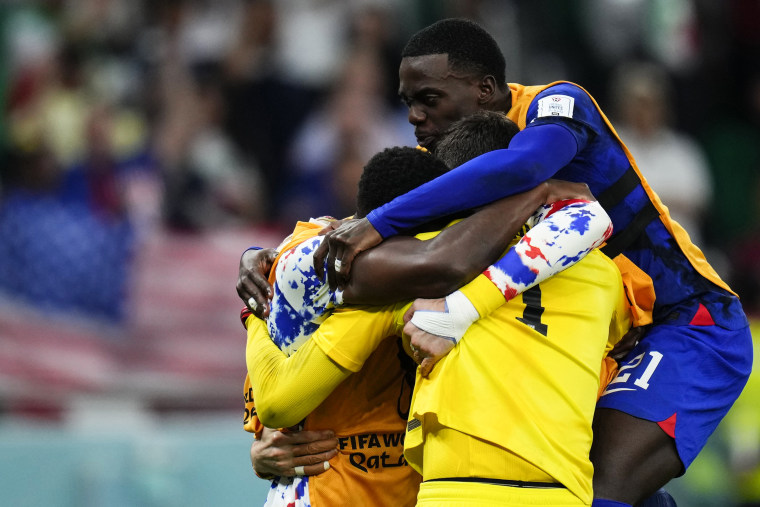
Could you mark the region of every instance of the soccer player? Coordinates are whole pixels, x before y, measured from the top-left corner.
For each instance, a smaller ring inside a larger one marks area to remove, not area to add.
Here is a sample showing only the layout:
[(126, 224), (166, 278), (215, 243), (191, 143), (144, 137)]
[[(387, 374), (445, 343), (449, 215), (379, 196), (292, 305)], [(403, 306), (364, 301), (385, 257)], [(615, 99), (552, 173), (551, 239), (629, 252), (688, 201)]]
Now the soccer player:
[[(267, 506), (289, 505), (298, 507), (349, 504), (414, 505), (420, 477), (403, 459), (403, 439), (413, 379), (414, 364), (402, 349), (399, 338), (378, 342), (377, 350), (364, 357), (362, 363), (337, 367), (328, 360), (325, 366), (318, 361), (324, 357), (310, 337), (340, 302), (340, 297), (314, 275), (312, 253), (322, 239), (317, 233), (328, 223), (324, 218), (298, 224), (293, 234), (280, 245), (272, 276), (274, 293), (267, 328), (273, 344), (289, 355), (299, 351), (290, 364), (297, 367), (291, 377), (302, 375), (307, 379), (306, 386), (291, 386), (286, 375), (278, 384), (278, 391), (270, 397), (261, 382), (252, 382), (246, 376), (246, 429), (259, 434), (263, 429), (258, 419), (275, 427), (295, 426), (307, 430), (330, 428), (338, 436), (339, 456), (332, 461), (331, 473), (312, 477), (304, 476), (304, 466), (299, 466), (294, 477), (273, 477), (267, 500)], [(368, 211), (445, 172), (448, 168), (432, 155), (412, 148), (393, 148), (375, 155), (365, 167), (359, 186), (357, 216), (364, 216)], [(317, 385), (325, 387), (315, 392), (309, 391)], [(284, 404), (289, 410), (279, 410)]]
[(604, 249), (620, 269), (634, 313), (634, 326), (646, 327), (645, 334), (622, 361), (620, 371), (597, 404), (593, 449), (595, 506), (636, 504), (675, 477), (684, 473), (740, 393), (751, 371), (752, 347), (748, 324), (737, 295), (724, 283), (642, 177), (634, 159), (592, 97), (579, 86), (564, 81), (534, 87), (506, 82), (504, 58), (492, 37), (477, 24), (461, 19), (444, 19), (420, 31), (411, 38), (401, 56), (399, 93), (408, 106), (419, 144), (434, 152), (437, 140), (450, 123), (478, 109), (502, 111), (522, 128), (505, 150), (489, 153), (465, 164), (356, 221), (343, 224), (315, 255), (316, 266), (327, 254), (330, 279), (344, 285), (356, 254), (403, 230), (433, 218), (476, 206), (530, 187), (550, 177), (586, 182), (610, 215), (616, 232)]
[[(542, 185), (528, 192), (504, 200), (476, 213), (460, 226), (449, 228), (436, 238), (423, 243), (407, 238), (397, 238), (374, 250), (367, 260), (367, 269), (361, 270), (373, 283), (370, 288), (381, 288), (396, 287), (399, 297), (410, 297), (418, 292), (415, 287), (428, 287), (447, 277), (454, 279), (436, 289), (438, 294), (445, 294), (472, 278), (486, 265), (489, 259), (496, 257), (525, 220), (541, 204), (566, 199), (593, 199), (584, 185), (555, 182), (548, 185)], [(296, 473), (310, 475), (324, 471), (323, 462), (334, 456), (332, 433), (309, 431), (284, 433), (269, 431), (257, 424), (254, 410), (252, 390), (246, 387), (246, 429), (259, 434), (251, 449), (251, 455), (255, 470), (261, 475), (292, 476)], [(563, 214), (561, 210), (530, 231), (526, 239), (543, 227), (550, 232), (543, 236), (549, 240), (553, 237), (551, 230), (561, 230), (554, 221)], [(593, 234), (590, 230), (586, 237), (596, 234), (601, 238), (607, 233), (608, 222), (599, 222)], [(494, 245), (479, 253), (470, 253), (473, 244), (489, 245), (483, 238), (486, 234)], [(256, 254), (265, 254), (261, 263), (265, 267), (264, 271), (269, 272), (271, 253), (260, 249)], [(463, 256), (467, 253), (467, 259), (451, 270), (449, 256)], [(350, 286), (346, 292), (349, 299), (357, 300), (363, 295)], [(502, 236), (496, 235), (490, 225), (494, 220), (504, 227), (497, 230)], [(552, 265), (560, 268), (565, 256), (561, 251), (556, 262)], [(482, 220), (489, 228), (481, 229), (472, 220)], [(402, 264), (388, 263), (390, 252)], [(378, 178), (394, 181), (392, 174), (381, 174)], [(501, 143), (506, 143), (513, 132), (505, 132)], [(369, 295), (376, 298), (381, 291), (376, 290)], [(503, 214), (510, 212), (510, 219), (504, 221)], [(442, 249), (437, 246), (445, 240), (446, 247)], [(444, 239), (447, 235), (454, 239), (454, 243)], [(424, 261), (425, 268), (420, 270), (420, 261)], [(591, 249), (593, 243), (579, 249)], [(574, 203), (567, 206), (572, 214)], [(504, 259), (514, 259), (510, 252)], [(317, 316), (320, 312), (314, 311), (310, 318)], [(310, 290), (315, 290), (316, 284), (310, 284)]]
[[(321, 300), (307, 306), (316, 308), (313, 321), (321, 321), (322, 308), (331, 307), (335, 301), (323, 282), (316, 292), (312, 289), (319, 285), (313, 272), (311, 254), (322, 237), (302, 242), (294, 250), (284, 246), (282, 257), (275, 269), (277, 273), (269, 329), (278, 334), (277, 322), (296, 322), (297, 326), (283, 325), (284, 331), (274, 339), (282, 348), (298, 344), (298, 351), (287, 360), (271, 342), (257, 319), (248, 318), (249, 336), (247, 360), (253, 381), (253, 393), (263, 422), (278, 426), (291, 426), (308, 414), (307, 421), (315, 416), (314, 408), (340, 383), (339, 390), (328, 397), (334, 404), (319, 405), (322, 420), (362, 430), (360, 434), (344, 436), (340, 442), (352, 451), (345, 463), (364, 471), (365, 475), (348, 480), (350, 467), (346, 466), (341, 479), (328, 475), (314, 477), (312, 481), (322, 480), (318, 487), (304, 488), (306, 479), (296, 478), (301, 491), (337, 502), (356, 491), (359, 496), (352, 499), (360, 503), (363, 494), (375, 491), (374, 505), (402, 505), (404, 497), (392, 486), (406, 488), (407, 495), (417, 491), (409, 481), (401, 481), (391, 475), (387, 468), (402, 472), (398, 465), (404, 463), (382, 446), (389, 434), (372, 433), (373, 424), (382, 424), (382, 404), (370, 410), (359, 402), (354, 415), (345, 409), (355, 406), (357, 396), (376, 383), (383, 384), (379, 370), (364, 362), (375, 347), (381, 346), (371, 357), (396, 357), (388, 352), (385, 337), (401, 333), (405, 304), (369, 311), (340, 309), (321, 324), (311, 340), (299, 343), (312, 329), (302, 323), (300, 305), (321, 292)], [(591, 466), (587, 459), (591, 438), (591, 422), (601, 361), (610, 327), (611, 310), (622, 317), (626, 316), (619, 277), (610, 260), (598, 253), (582, 265), (592, 270), (594, 278), (605, 280), (598, 286), (588, 282), (585, 276), (568, 275), (564, 283), (579, 284), (586, 292), (573, 290), (575, 298), (568, 298), (566, 293), (557, 300), (548, 299), (558, 313), (549, 310), (547, 315), (566, 320), (583, 340), (547, 340), (542, 333), (548, 332), (543, 323), (520, 320), (516, 329), (529, 337), (516, 339), (512, 346), (515, 353), (525, 341), (526, 350), (517, 354), (530, 356), (533, 343), (539, 356), (554, 357), (552, 374), (541, 373), (539, 381), (521, 373), (515, 380), (515, 388), (542, 388), (558, 382), (560, 378), (572, 373), (577, 379), (570, 390), (557, 386), (550, 391), (561, 391), (563, 396), (541, 393), (552, 403), (540, 404), (546, 411), (565, 413), (564, 428), (575, 436), (565, 445), (565, 439), (552, 439), (552, 445), (542, 451), (545, 456), (557, 452), (566, 457), (555, 461), (550, 474), (536, 475), (532, 469), (526, 475), (512, 474), (517, 480), (546, 476), (547, 483), (540, 486), (552, 491), (541, 493), (553, 498), (564, 498), (571, 504), (584, 505), (578, 497), (590, 498)], [(383, 179), (398, 179), (398, 174), (409, 174), (409, 167), (385, 166), (374, 173)], [(598, 291), (605, 294), (603, 305), (590, 301), (593, 311), (579, 309), (578, 302)], [(524, 465), (524, 460), (515, 460), (496, 449), (489, 449), (495, 459), (506, 459), (510, 466)], [(591, 226), (584, 235), (598, 235), (597, 243), (607, 236), (607, 227)], [(580, 208), (572, 208), (577, 221), (584, 224), (595, 219)], [(326, 497), (322, 492), (329, 481), (343, 486)], [(546, 421), (535, 425), (545, 435), (553, 417), (541, 417)], [(415, 158), (434, 160), (432, 156), (407, 148)], [(556, 321), (552, 326), (551, 339), (563, 331)], [(488, 486), (477, 485), (473, 493), (479, 497)], [(475, 462), (465, 462), (474, 474), (480, 470)], [(394, 501), (386, 502), (376, 488), (381, 488)], [(523, 317), (526, 306), (519, 302), (514, 305)], [(329, 473), (342, 473), (339, 460)], [(565, 255), (562, 261), (573, 262), (580, 252), (571, 256)], [(527, 492), (517, 491), (516, 496), (527, 494), (534, 499), (536, 490)], [(462, 222), (460, 230), (473, 230), (473, 225)], [(479, 283), (496, 291), (491, 281), (484, 280)], [(430, 478), (435, 478), (445, 469), (439, 466)], [(542, 369), (533, 365), (525, 370), (534, 370), (533, 377)], [(357, 384), (354, 372), (358, 370), (363, 381)], [(617, 325), (617, 337), (628, 325)], [(274, 495), (283, 495), (282, 488), (272, 489)], [(554, 215), (562, 213), (562, 208), (542, 223), (548, 224)], [(380, 161), (374, 158), (365, 170), (365, 176), (373, 163)], [(297, 305), (285, 304), (281, 299), (286, 298)], [(506, 212), (502, 207), (492, 218)], [(487, 229), (474, 227), (480, 235)], [(497, 318), (492, 325), (502, 326)], [(533, 331), (530, 325), (536, 325), (539, 331)], [(364, 456), (374, 450), (376, 456)], [(538, 448), (532, 441), (527, 447)], [(526, 406), (535, 409), (535, 402)], [(501, 478), (498, 473), (488, 477)]]
[[(320, 224), (302, 224), (294, 235), (282, 248), (282, 261), (277, 263), (271, 314), (268, 323), (270, 334), (282, 350), (292, 352), (304, 342), (325, 318), (334, 305), (336, 295), (313, 275), (311, 253), (322, 238), (304, 239), (321, 229)], [(498, 272), (525, 271), (527, 264), (538, 273), (513, 290), (517, 293), (571, 264), (603, 241), (609, 234), (607, 218), (597, 204), (583, 201), (543, 207), (530, 222), (545, 221), (527, 233), (520, 244), (533, 239), (532, 250), (548, 242), (546, 256), (537, 262), (513, 248), (498, 264)], [(373, 385), (366, 378), (373, 379), (381, 384), (383, 378), (399, 378), (399, 373), (388, 365), (388, 346), (381, 346), (358, 375), (353, 375), (321, 406), (306, 419), (309, 427), (333, 420), (332, 426), (349, 433), (359, 428), (354, 421), (366, 419), (356, 415), (368, 410), (367, 403), (373, 407), (371, 413), (385, 415), (385, 421), (376, 422), (387, 429), (388, 423), (398, 419), (396, 410), (381, 410), (384, 400), (377, 396), (383, 390), (373, 389), (374, 396), (361, 396), (363, 386)], [(427, 173), (421, 170), (435, 162), (433, 169), (440, 172), (442, 165), (433, 156), (408, 148), (387, 150), (373, 158), (367, 166), (361, 180), (358, 199), (360, 214), (384, 203), (420, 182), (430, 180), (430, 167)], [(516, 126), (501, 115), (490, 117), (489, 141), (460, 143), (463, 154), (504, 146), (516, 131)], [(405, 497), (386, 485), (390, 482), (401, 487), (409, 483), (385, 471), (381, 482), (366, 477), (351, 477), (352, 469), (342, 470), (339, 461), (337, 472), (355, 481), (365, 481), (362, 487), (369, 491), (380, 488), (399, 502)], [(309, 490), (306, 479), (277, 479), (270, 493), (270, 500), (294, 500), (298, 490), (301, 502)], [(279, 418), (269, 422), (288, 424), (299, 421), (325, 397), (310, 394), (298, 408), (278, 409)], [(469, 222), (482, 215), (497, 220), (509, 207), (500, 208), (486, 216), (483, 210), (467, 222), (466, 233), (456, 232), (456, 236), (465, 245), (485, 232)], [(287, 404), (304, 395), (304, 389), (294, 389), (294, 393), (263, 403), (270, 415), (273, 405)], [(336, 498), (336, 492), (324, 494), (326, 477), (316, 490), (321, 498)], [(366, 402), (352, 403), (349, 411), (334, 410), (336, 401), (340, 407), (348, 406), (344, 400), (357, 398)], [(372, 435), (373, 425), (366, 422), (361, 425), (362, 435)], [(333, 386), (320, 392), (326, 395), (336, 385), (328, 383), (330, 376), (320, 375), (320, 379)], [(510, 236), (497, 234), (493, 236), (504, 246)], [(256, 430), (254, 416), (246, 423), (249, 430)], [(253, 391), (248, 383), (246, 399), (251, 401)], [(354, 371), (359, 369), (359, 363), (350, 363), (347, 368)], [(486, 124), (484, 117), (470, 120), (476, 124)], [(441, 235), (454, 234), (459, 227), (455, 226)], [(249, 402), (246, 413), (250, 415), (254, 408)], [(396, 407), (399, 403), (394, 390), (392, 397)], [(425, 253), (434, 253), (434, 249), (428, 246)], [(386, 449), (376, 449), (377, 453), (385, 454)], [(341, 483), (332, 476), (331, 484)], [(415, 488), (410, 488), (408, 494), (414, 495)], [(571, 195), (583, 195), (574, 190)], [(311, 381), (309, 388), (318, 385)], [(547, 212), (555, 212), (547, 219)], [(344, 427), (349, 420), (349, 431)], [(395, 444), (400, 444), (396, 434)]]

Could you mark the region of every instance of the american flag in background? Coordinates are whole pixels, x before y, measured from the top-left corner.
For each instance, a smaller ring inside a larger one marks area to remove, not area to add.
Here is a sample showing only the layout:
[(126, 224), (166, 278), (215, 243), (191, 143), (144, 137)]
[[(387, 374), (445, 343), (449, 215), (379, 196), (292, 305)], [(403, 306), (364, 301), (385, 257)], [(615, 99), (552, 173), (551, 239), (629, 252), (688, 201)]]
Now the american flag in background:
[(243, 250), (250, 245), (273, 246), (282, 238), (269, 231), (254, 229), (217, 230), (212, 232), (188, 234), (158, 229), (131, 246), (126, 244), (128, 234), (121, 230), (106, 232), (93, 230), (92, 223), (59, 224), (58, 214), (39, 208), (38, 231), (47, 231), (43, 237), (24, 233), (24, 222), (9, 220), (0, 227), (0, 402), (8, 410), (41, 410), (53, 413), (65, 407), (68, 400), (75, 396), (121, 394), (139, 396), (156, 408), (207, 408), (242, 409), (242, 388), (245, 369), (245, 335), (238, 318), (242, 305), (235, 291), (238, 261)]
[(124, 317), (126, 289), (129, 277), (135, 240), (131, 223), (124, 218), (103, 217), (93, 213), (86, 204), (66, 202), (54, 195), (41, 195), (28, 191), (17, 191), (7, 196), (0, 209), (0, 291), (45, 311), (73, 314), (110, 321), (121, 321)]

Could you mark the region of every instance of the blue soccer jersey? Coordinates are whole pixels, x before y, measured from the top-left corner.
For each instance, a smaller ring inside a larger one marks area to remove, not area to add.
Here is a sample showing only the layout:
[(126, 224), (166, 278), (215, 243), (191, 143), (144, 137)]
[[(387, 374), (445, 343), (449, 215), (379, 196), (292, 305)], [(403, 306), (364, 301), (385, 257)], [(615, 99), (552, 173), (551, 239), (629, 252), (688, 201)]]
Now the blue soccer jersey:
[[(656, 421), (675, 438), (681, 459), (687, 467), (743, 388), (751, 368), (752, 348), (747, 320), (738, 298), (713, 270), (682, 228), (670, 218), (667, 210), (639, 172), (635, 161), (591, 96), (576, 84), (562, 82), (533, 88), (511, 83), (512, 107), (507, 115), (522, 128), (505, 150), (498, 150), (478, 157), (370, 213), (367, 218), (384, 238), (404, 229), (529, 189), (550, 178), (586, 183), (605, 208), (613, 222), (614, 232), (604, 249), (619, 265), (625, 282), (642, 279), (648, 291), (630, 291), (633, 308), (644, 299), (648, 300), (636, 321), (639, 325), (668, 326), (661, 330), (653, 330), (646, 336), (647, 350), (635, 349), (628, 357), (628, 366), (639, 355), (667, 348), (670, 360), (684, 362), (678, 373), (678, 386), (690, 390), (696, 375), (706, 379), (698, 385), (704, 395), (686, 400), (673, 395), (672, 386), (658, 394), (663, 368), (640, 359), (638, 366), (652, 381), (635, 383), (637, 378), (627, 371), (632, 390), (618, 390), (603, 397), (599, 405), (617, 408), (636, 416)], [(696, 363), (687, 353), (680, 357), (675, 343), (688, 344), (691, 339), (712, 352)], [(652, 399), (664, 406), (656, 415), (647, 406)], [(659, 419), (666, 412), (668, 420)]]

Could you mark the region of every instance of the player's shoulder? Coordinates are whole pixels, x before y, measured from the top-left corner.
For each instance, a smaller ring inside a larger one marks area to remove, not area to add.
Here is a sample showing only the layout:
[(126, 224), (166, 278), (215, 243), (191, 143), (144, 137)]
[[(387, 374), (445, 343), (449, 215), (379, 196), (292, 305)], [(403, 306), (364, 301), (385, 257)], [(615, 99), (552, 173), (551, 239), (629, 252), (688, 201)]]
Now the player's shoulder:
[(539, 97), (555, 94), (563, 94), (575, 97), (583, 97), (581, 96), (589, 97), (589, 95), (580, 85), (567, 81), (560, 81), (547, 86), (536, 95)]
[(533, 100), (532, 106), (536, 111), (537, 117), (552, 116), (556, 116), (573, 118), (575, 114), (581, 113), (585, 110), (589, 109), (593, 112), (596, 108), (593, 100), (589, 94), (579, 86), (573, 83), (567, 82), (562, 82), (550, 86), (539, 92)]
[(610, 285), (614, 289), (618, 286), (622, 286), (622, 279), (619, 268), (611, 258), (599, 249), (595, 247), (581, 262), (585, 261), (585, 264), (595, 271), (595, 280), (601, 285)]
[(612, 258), (607, 255), (599, 248), (595, 248), (587, 255), (600, 264), (611, 270), (615, 272), (619, 272), (619, 270)]
[(574, 83), (566, 82), (560, 82), (549, 86), (542, 90), (533, 98), (529, 107), (526, 120), (529, 124), (578, 122), (589, 127), (594, 131), (599, 132), (603, 122), (600, 112), (591, 96), (582, 88)]

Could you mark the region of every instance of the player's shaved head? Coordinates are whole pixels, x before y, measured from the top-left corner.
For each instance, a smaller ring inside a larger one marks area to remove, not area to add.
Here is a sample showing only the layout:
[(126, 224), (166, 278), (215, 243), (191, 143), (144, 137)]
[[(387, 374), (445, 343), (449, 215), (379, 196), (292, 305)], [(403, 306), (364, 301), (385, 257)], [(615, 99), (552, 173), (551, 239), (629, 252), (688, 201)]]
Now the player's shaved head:
[(408, 147), (392, 147), (384, 150), (374, 155), (365, 166), (358, 185), (357, 200), (357, 217), (363, 217), (372, 210), (379, 207), (446, 172), (449, 168), (440, 160), (431, 154), (419, 149)]
[(456, 18), (449, 18), (437, 22), (415, 33), (408, 42), (402, 52), (402, 58), (442, 54), (447, 54), (450, 67), (454, 70), (463, 72), (481, 78), (487, 75), (492, 75), (500, 87), (506, 86), (506, 65), (504, 56), (493, 37), (475, 22), (469, 20)]

